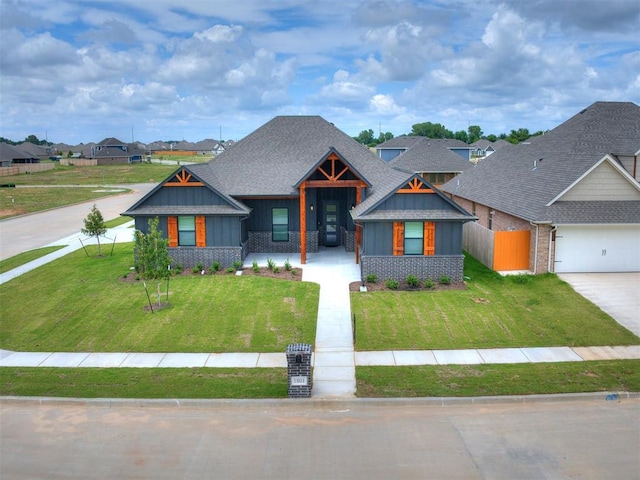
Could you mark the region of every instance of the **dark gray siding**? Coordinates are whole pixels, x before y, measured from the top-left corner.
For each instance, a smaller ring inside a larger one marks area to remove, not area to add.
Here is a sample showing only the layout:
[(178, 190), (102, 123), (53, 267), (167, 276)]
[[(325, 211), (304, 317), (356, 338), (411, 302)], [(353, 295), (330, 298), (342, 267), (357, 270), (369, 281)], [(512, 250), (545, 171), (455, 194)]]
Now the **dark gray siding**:
[[(241, 223), (239, 217), (225, 217), (206, 216), (205, 222), (206, 228), (206, 239), (208, 247), (238, 247), (241, 243)], [(139, 216), (135, 218), (135, 228), (146, 234), (148, 230), (148, 219), (154, 217)], [(167, 216), (160, 216), (158, 228), (162, 233), (164, 238), (168, 237), (167, 224)]]
[(393, 224), (389, 222), (376, 222), (374, 223), (367, 223), (363, 224), (362, 235), (363, 252), (368, 255), (392, 255), (393, 229)]
[(446, 210), (453, 210), (453, 207), (437, 194), (395, 194), (388, 199), (375, 209), (378, 210), (417, 210), (421, 209)]
[(462, 228), (463, 224), (458, 222), (436, 222), (436, 255), (460, 255), (462, 252)]
[[(363, 252), (367, 255), (392, 255), (393, 241), (393, 224), (390, 222), (368, 222), (363, 225), (362, 238)], [(436, 255), (460, 255), (462, 251), (462, 223), (454, 222), (436, 222)]]
[(181, 206), (185, 205), (189, 206), (196, 205), (226, 205), (229, 203), (206, 187), (162, 187), (153, 195), (146, 200), (141, 206), (154, 206), (177, 205)]
[[(280, 199), (258, 200), (243, 200), (243, 203), (252, 209), (250, 216), (247, 221), (247, 227), (249, 231), (271, 231), (272, 227), (272, 208), (289, 208), (289, 231), (299, 231), (299, 200), (297, 199)], [(308, 218), (308, 230), (310, 224)]]

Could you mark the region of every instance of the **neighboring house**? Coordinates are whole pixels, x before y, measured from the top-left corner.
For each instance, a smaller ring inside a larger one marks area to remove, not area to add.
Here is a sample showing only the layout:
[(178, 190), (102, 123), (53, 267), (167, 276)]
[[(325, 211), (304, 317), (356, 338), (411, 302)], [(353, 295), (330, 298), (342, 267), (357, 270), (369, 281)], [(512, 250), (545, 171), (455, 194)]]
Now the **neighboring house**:
[(473, 161), (477, 162), (489, 156), (502, 147), (510, 145), (506, 140), (500, 139), (495, 142), (490, 141), (485, 139), (481, 139), (469, 145), (475, 149), (472, 153)]
[(490, 160), (485, 161), (442, 186), (442, 190), (451, 195), (454, 200), (480, 219), (477, 223), (465, 226), (464, 248), (494, 270), (523, 270), (535, 273), (554, 272), (611, 272), (640, 271), (640, 193), (638, 157), (640, 153), (640, 107), (634, 103), (596, 102), (554, 129), (523, 144), (506, 146), (492, 154)]
[(376, 146), (377, 155), (395, 168), (422, 175), (427, 180), (432, 184), (438, 187), (457, 175), (473, 167), (473, 165), (467, 158), (470, 147), (462, 141), (451, 139), (434, 139), (418, 136), (400, 136)]
[(15, 164), (40, 163), (40, 159), (14, 146), (7, 143), (1, 142), (0, 145), (0, 166), (4, 167), (8, 167)]
[(402, 280), (410, 273), (420, 277), (436, 279), (445, 274), (455, 281), (462, 281), (462, 224), (475, 219), (418, 175), (393, 168), (350, 137), (319, 116), (282, 116), (273, 119), (206, 164), (183, 166), (123, 214), (134, 217), (137, 230), (147, 232), (149, 218), (158, 217), (160, 228), (169, 241), (170, 253), (174, 261), (188, 267), (200, 262), (207, 266), (217, 261), (226, 266), (243, 259), (250, 253), (299, 253), (302, 264), (306, 263), (307, 253), (319, 253), (325, 247), (341, 247), (354, 254), (353, 261), (360, 263), (363, 277), (371, 273), (382, 279), (391, 278)]
[(89, 158), (96, 159), (99, 165), (110, 164), (124, 164), (141, 162), (144, 154), (144, 149), (139, 148), (137, 144), (127, 144), (115, 138), (106, 138), (97, 144), (93, 145), (90, 150)]
[(30, 142), (23, 142), (19, 144), (18, 143), (17, 148), (31, 156), (33, 158), (37, 158), (41, 160), (46, 160), (54, 154), (53, 148), (47, 145), (37, 145)]

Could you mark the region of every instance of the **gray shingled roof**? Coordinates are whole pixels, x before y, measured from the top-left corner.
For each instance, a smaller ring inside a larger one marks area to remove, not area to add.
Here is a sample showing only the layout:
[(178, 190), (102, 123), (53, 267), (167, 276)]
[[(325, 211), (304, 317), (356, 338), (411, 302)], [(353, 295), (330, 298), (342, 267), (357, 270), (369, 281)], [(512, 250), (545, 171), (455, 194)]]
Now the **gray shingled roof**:
[(383, 182), (390, 169), (380, 158), (320, 116), (279, 116), (266, 123), (207, 164), (219, 182), (223, 192), (233, 197), (272, 196), (297, 196), (298, 192), (295, 186), (309, 172), (309, 168), (326, 156), (332, 148), (347, 161), (377, 189)]
[(598, 161), (608, 154), (634, 154), (640, 151), (640, 107), (630, 102), (597, 102), (544, 135), (532, 138), (529, 143), (505, 146), (471, 169), (451, 180), (440, 188), (444, 191), (531, 221), (552, 221), (551, 215), (554, 211), (544, 207), (579, 178)]
[(404, 152), (390, 161), (389, 164), (396, 168), (410, 172), (447, 173), (461, 173), (473, 167), (472, 163), (464, 159), (459, 155), (451, 151), (448, 147), (463, 147), (467, 148), (470, 146), (458, 140), (444, 139), (430, 139), (426, 137), (416, 137), (420, 139), (415, 142)]
[(640, 202), (636, 201), (559, 201), (545, 208), (545, 214), (552, 219), (555, 224), (605, 224), (609, 223), (630, 224), (640, 223)]

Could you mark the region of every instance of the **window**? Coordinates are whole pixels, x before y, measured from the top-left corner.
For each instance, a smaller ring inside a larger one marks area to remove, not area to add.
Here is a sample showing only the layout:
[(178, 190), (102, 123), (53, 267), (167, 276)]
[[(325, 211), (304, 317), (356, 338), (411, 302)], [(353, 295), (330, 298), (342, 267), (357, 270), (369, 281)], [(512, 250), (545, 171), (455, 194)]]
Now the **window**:
[(405, 222), (404, 235), (404, 255), (423, 255), (423, 222)]
[(288, 208), (272, 208), (272, 241), (276, 242), (281, 241), (285, 241), (285, 242), (289, 240), (289, 231)]
[(408, 255), (422, 255), (426, 256), (435, 255), (436, 225), (434, 222), (393, 222), (393, 250), (392, 254), (395, 256)]
[(443, 173), (430, 173), (428, 177), (430, 183), (436, 185), (440, 185), (444, 183), (445, 183), (445, 174)]
[(178, 216), (178, 246), (196, 246), (196, 235), (195, 216)]

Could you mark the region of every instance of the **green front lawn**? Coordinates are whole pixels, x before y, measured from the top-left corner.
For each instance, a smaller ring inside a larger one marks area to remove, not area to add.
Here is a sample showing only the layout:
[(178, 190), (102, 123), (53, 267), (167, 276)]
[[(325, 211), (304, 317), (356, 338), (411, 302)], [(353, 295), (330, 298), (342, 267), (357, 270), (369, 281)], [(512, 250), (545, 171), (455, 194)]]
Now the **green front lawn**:
[(465, 259), (465, 273), (469, 278), (466, 290), (456, 290), (401, 292), (383, 291), (351, 294), (352, 312), (355, 316), (357, 332), (356, 346), (358, 350), (447, 349), (513, 347), (631, 345), (640, 344), (640, 339), (619, 324), (596, 306), (577, 293), (567, 284), (553, 274), (524, 277), (502, 277), (487, 269), (468, 255)]
[[(148, 302), (142, 282), (125, 282), (118, 278), (128, 273), (133, 262), (132, 244), (117, 244), (113, 256), (88, 257), (80, 250), (25, 274), (0, 286), (0, 348), (17, 351), (179, 352), (284, 352), (288, 343), (314, 343), (319, 293), (319, 285), (305, 282), (226, 274), (171, 277), (169, 296), (170, 307), (151, 313), (143, 309)], [(157, 301), (158, 284), (162, 292), (161, 301), (165, 301), (165, 282), (146, 282), (153, 302)], [(96, 247), (91, 245), (88, 250), (95, 256)], [(103, 253), (110, 253), (110, 248), (103, 247)]]

